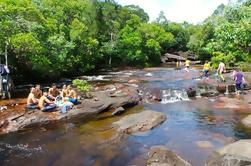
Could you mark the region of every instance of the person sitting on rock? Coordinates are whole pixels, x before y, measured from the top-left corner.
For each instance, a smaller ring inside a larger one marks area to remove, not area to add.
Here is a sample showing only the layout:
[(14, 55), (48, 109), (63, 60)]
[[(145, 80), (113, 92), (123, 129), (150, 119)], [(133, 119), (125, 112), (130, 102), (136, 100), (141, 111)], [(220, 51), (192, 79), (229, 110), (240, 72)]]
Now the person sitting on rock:
[(69, 94), (69, 92), (66, 85), (63, 85), (63, 87), (61, 93), (61, 97), (64, 98), (68, 96)]
[(49, 90), (48, 97), (50, 100), (54, 101), (59, 94), (60, 96), (60, 92), (56, 85), (57, 84), (52, 84), (52, 86)]
[(44, 92), (43, 95), (39, 100), (38, 106), (40, 109), (41, 110), (45, 112), (50, 111), (56, 108), (56, 104), (55, 104), (51, 101), (48, 99), (48, 93), (46, 92)]
[(236, 93), (238, 97), (240, 94), (240, 92), (243, 88), (242, 89), (243, 85), (243, 84), (245, 81), (244, 75), (241, 73), (239, 69), (236, 69), (235, 79), (236, 87)]
[(35, 88), (31, 88), (30, 92), (27, 99), (27, 108), (29, 109), (33, 109), (37, 108), (38, 100), (35, 96), (36, 90)]
[(35, 87), (35, 95), (34, 93), (35, 97), (35, 98), (40, 99), (41, 98), (43, 94), (41, 88), (40, 90), (40, 86), (38, 83)]
[(73, 87), (70, 85), (67, 86), (67, 92), (68, 90), (67, 94), (68, 93), (67, 97), (69, 97), (69, 101), (73, 103), (73, 104), (77, 104), (77, 94), (75, 90), (71, 88)]

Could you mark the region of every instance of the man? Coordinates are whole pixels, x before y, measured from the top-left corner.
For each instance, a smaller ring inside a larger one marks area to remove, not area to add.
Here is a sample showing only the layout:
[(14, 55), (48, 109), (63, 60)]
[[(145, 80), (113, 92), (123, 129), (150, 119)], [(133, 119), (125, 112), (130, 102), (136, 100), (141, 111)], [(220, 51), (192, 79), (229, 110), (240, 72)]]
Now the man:
[(42, 96), (42, 92), (40, 88), (40, 86), (38, 83), (35, 87), (35, 98), (40, 99)]
[(44, 92), (43, 95), (39, 100), (38, 106), (40, 109), (41, 110), (46, 112), (47, 111), (52, 110), (56, 108), (56, 106), (53, 102), (48, 99), (48, 93), (46, 92)]
[(73, 103), (73, 104), (77, 104), (77, 94), (75, 90), (73, 90), (71, 85), (68, 85), (67, 88), (68, 93), (67, 97), (69, 97), (69, 101)]
[(244, 76), (239, 70), (240, 69), (236, 69), (235, 79), (236, 87), (236, 93), (238, 97), (240, 94), (241, 89), (242, 91), (242, 86), (245, 81)]
[(48, 98), (54, 101), (59, 94), (60, 96), (60, 92), (56, 85), (57, 84), (52, 84), (52, 88), (49, 89)]
[(222, 74), (223, 74), (224, 71), (225, 73), (225, 63), (224, 65), (223, 61), (221, 61), (218, 67), (217, 72), (219, 77), (220, 77), (223, 82), (225, 81), (225, 80)]
[(37, 108), (38, 100), (35, 96), (36, 91), (35, 88), (31, 88), (30, 92), (27, 99), (27, 108), (32, 109), (33, 109)]

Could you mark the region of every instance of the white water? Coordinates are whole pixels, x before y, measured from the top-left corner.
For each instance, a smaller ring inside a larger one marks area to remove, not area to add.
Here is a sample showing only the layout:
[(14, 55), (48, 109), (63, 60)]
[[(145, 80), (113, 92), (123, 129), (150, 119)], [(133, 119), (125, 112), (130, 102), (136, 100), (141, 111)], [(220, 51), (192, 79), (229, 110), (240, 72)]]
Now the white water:
[(188, 101), (189, 99), (187, 94), (185, 90), (173, 90), (167, 89), (169, 90), (163, 90), (162, 93), (162, 99), (161, 103), (164, 104), (173, 103), (181, 101)]

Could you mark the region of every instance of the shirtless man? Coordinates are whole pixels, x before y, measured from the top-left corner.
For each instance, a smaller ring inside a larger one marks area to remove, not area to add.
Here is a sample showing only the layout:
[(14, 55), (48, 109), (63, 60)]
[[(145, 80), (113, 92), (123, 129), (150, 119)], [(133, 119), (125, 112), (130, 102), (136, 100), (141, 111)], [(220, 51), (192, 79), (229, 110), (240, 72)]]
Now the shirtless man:
[(35, 98), (39, 99), (40, 98), (41, 98), (43, 94), (42, 93), (41, 88), (40, 90), (40, 86), (38, 83), (35, 87)]
[(77, 104), (77, 94), (75, 90), (73, 90), (71, 85), (68, 85), (67, 88), (68, 93), (67, 97), (69, 97), (69, 101), (73, 103), (73, 104)]
[(223, 61), (221, 61), (218, 67), (217, 72), (222, 81), (224, 82), (225, 80), (222, 74), (223, 74), (224, 71), (225, 73), (225, 63), (224, 65)]
[(43, 95), (39, 100), (38, 106), (40, 109), (40, 110), (44, 111), (48, 111), (53, 109), (57, 107), (56, 106), (53, 102), (48, 99), (48, 93), (46, 92), (44, 92)]
[(60, 92), (57, 87), (56, 84), (52, 84), (52, 88), (49, 89), (48, 97), (52, 100), (54, 101), (59, 94), (60, 96)]
[(37, 108), (38, 100), (39, 99), (36, 99), (35, 95), (36, 91), (35, 88), (31, 88), (31, 90), (28, 96), (27, 101), (27, 108), (32, 109), (33, 109)]

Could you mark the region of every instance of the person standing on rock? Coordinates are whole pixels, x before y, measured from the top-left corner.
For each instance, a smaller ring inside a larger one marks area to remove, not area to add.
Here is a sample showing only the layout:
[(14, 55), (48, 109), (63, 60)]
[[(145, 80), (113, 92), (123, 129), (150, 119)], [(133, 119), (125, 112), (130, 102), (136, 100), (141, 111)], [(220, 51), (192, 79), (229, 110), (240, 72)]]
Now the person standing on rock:
[(204, 66), (203, 67), (204, 75), (207, 79), (209, 75), (208, 75), (210, 68), (210, 64), (208, 60), (206, 60)]
[(220, 78), (224, 83), (225, 81), (225, 77), (224, 79), (223, 74), (225, 71), (225, 65), (222, 60), (219, 64), (217, 71), (217, 73)]
[(242, 89), (243, 84), (245, 81), (244, 75), (238, 70), (240, 69), (236, 69), (235, 79), (236, 87), (236, 93), (238, 97), (240, 94), (240, 92)]
[(186, 59), (185, 64), (185, 68), (186, 66), (185, 70), (188, 72), (189, 72), (190, 64), (190, 60)]

